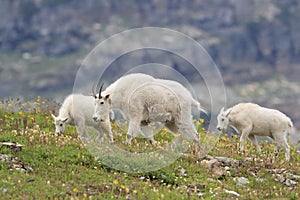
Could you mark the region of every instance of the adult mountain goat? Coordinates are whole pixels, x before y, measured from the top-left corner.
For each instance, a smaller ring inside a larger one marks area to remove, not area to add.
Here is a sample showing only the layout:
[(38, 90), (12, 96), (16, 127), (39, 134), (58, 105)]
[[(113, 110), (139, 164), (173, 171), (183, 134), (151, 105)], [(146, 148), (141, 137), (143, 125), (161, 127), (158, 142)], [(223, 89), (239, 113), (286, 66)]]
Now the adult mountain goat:
[(261, 150), (259, 146), (255, 136), (268, 136), (274, 140), (276, 144), (275, 152), (278, 153), (278, 147), (282, 148), (285, 152), (285, 156), (286, 160), (290, 160), (290, 148), (287, 142), (286, 138), (288, 133), (293, 133), (293, 124), (290, 118), (278, 110), (266, 108), (253, 103), (240, 103), (226, 110), (222, 109), (217, 117), (218, 122), (217, 127), (219, 131), (226, 129), (228, 125), (235, 127), (238, 132), (241, 133), (240, 142), (240, 150), (243, 151), (244, 149), (244, 143), (247, 138), (256, 146), (257, 151)]
[(149, 124), (153, 122), (160, 122), (173, 132), (178, 132), (188, 137), (192, 137), (197, 144), (199, 141), (197, 132), (193, 125), (192, 120), (191, 107), (194, 106), (200, 110), (203, 111), (200, 105), (182, 85), (174, 81), (156, 79), (149, 75), (136, 73), (137, 74), (130, 74), (122, 77), (112, 84), (103, 92), (101, 92), (101, 88), (99, 94), (95, 95), (95, 112), (93, 116), (94, 121), (98, 121), (100, 118), (98, 113), (108, 113), (108, 109), (120, 109), (129, 121), (129, 125), (126, 140), (128, 144), (140, 131), (149, 138), (154, 145), (153, 133)]
[(79, 94), (71, 94), (65, 98), (64, 102), (59, 110), (59, 116), (52, 115), (56, 129), (56, 134), (61, 134), (65, 131), (66, 124), (75, 125), (77, 129), (79, 136), (86, 136), (86, 126), (91, 126), (95, 128), (99, 133), (99, 134), (96, 140), (102, 138), (104, 132), (108, 133), (111, 143), (113, 140), (110, 123), (110, 118), (109, 120), (110, 113), (101, 119), (100, 122), (95, 122), (92, 117), (94, 110), (94, 98), (91, 96), (86, 96)]

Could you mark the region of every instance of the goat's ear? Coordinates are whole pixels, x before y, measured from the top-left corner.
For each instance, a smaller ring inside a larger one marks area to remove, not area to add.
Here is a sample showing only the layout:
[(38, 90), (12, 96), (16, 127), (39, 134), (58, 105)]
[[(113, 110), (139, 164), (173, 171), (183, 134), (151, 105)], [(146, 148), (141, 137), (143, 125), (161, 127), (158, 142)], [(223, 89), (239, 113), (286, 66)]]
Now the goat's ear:
[(52, 112), (51, 115), (53, 118), (54, 119), (56, 119), (56, 117)]
[(107, 94), (104, 98), (106, 101), (110, 96), (110, 94)]
[(227, 110), (225, 114), (226, 117), (228, 117), (232, 110), (232, 108), (231, 108)]
[(110, 97), (109, 99), (110, 95), (106, 95), (105, 100), (107, 100), (107, 101), (111, 106), (112, 102), (111, 98)]
[(68, 119), (69, 118), (66, 118), (62, 119), (62, 122), (65, 123)]
[(224, 107), (222, 107), (222, 109), (220, 111), (221, 114), (224, 113)]

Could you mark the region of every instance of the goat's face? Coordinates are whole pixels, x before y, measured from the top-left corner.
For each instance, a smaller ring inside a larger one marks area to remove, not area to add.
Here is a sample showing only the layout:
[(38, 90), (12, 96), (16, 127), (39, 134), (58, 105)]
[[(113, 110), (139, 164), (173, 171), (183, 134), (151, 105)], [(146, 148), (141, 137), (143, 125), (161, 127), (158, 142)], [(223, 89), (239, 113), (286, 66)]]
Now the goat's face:
[(229, 115), (231, 111), (231, 109), (230, 109), (226, 111), (225, 112), (223, 107), (217, 117), (218, 125), (217, 123), (217, 128), (220, 132), (221, 131), (225, 129), (226, 129), (229, 124)]
[(94, 98), (94, 113), (92, 117), (95, 122), (102, 122), (106, 120), (109, 116), (111, 109), (111, 102), (110, 95), (108, 94), (103, 97), (99, 95), (95, 95)]
[(68, 120), (68, 118), (55, 117), (52, 113), (52, 116), (54, 120), (55, 129), (56, 134), (63, 134), (65, 129), (66, 124)]

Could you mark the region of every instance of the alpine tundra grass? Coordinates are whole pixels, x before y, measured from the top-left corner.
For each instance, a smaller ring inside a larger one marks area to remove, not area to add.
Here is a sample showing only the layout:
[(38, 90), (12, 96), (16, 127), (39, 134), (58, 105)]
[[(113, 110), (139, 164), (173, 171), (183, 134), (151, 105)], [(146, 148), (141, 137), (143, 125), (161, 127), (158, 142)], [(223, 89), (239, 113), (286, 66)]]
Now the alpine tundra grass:
[[(131, 174), (115, 170), (99, 163), (85, 148), (81, 140), (77, 137), (76, 128), (71, 126), (67, 126), (64, 135), (56, 135), (51, 113), (58, 109), (59, 105), (51, 101), (38, 98), (33, 102), (23, 102), (19, 100), (9, 99), (0, 101), (0, 199), (225, 199), (268, 199), (272, 198), (279, 199), (300, 199), (300, 157), (295, 148), (291, 148), (291, 161), (285, 162), (283, 151), (277, 156), (273, 155), (274, 144), (262, 143), (263, 147), (260, 153), (256, 152), (254, 145), (247, 143), (243, 154), (238, 153), (239, 136), (222, 135), (213, 150), (204, 158), (199, 159), (193, 152), (192, 146), (182, 156), (169, 166), (153, 172)], [(118, 125), (113, 123), (112, 128), (114, 132), (122, 133), (115, 136), (115, 144), (126, 150), (140, 152), (152, 152), (154, 148), (147, 139), (136, 138), (130, 147), (124, 143), (126, 132), (120, 129)], [(158, 149), (173, 140), (176, 136), (164, 129), (155, 134)], [(196, 124), (201, 139), (206, 137), (202, 127), (203, 120), (199, 120)], [(22, 149), (16, 149), (3, 145), (2, 142), (17, 143), (23, 145)]]

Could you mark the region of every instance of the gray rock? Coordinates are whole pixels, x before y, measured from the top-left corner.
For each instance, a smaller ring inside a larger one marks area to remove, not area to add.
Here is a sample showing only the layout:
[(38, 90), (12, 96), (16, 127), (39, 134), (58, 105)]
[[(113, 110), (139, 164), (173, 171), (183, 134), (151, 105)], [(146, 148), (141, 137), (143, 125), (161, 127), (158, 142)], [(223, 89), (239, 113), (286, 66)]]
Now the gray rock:
[(243, 177), (235, 177), (233, 180), (235, 181), (237, 186), (243, 186), (249, 183), (249, 180), (247, 178)]

